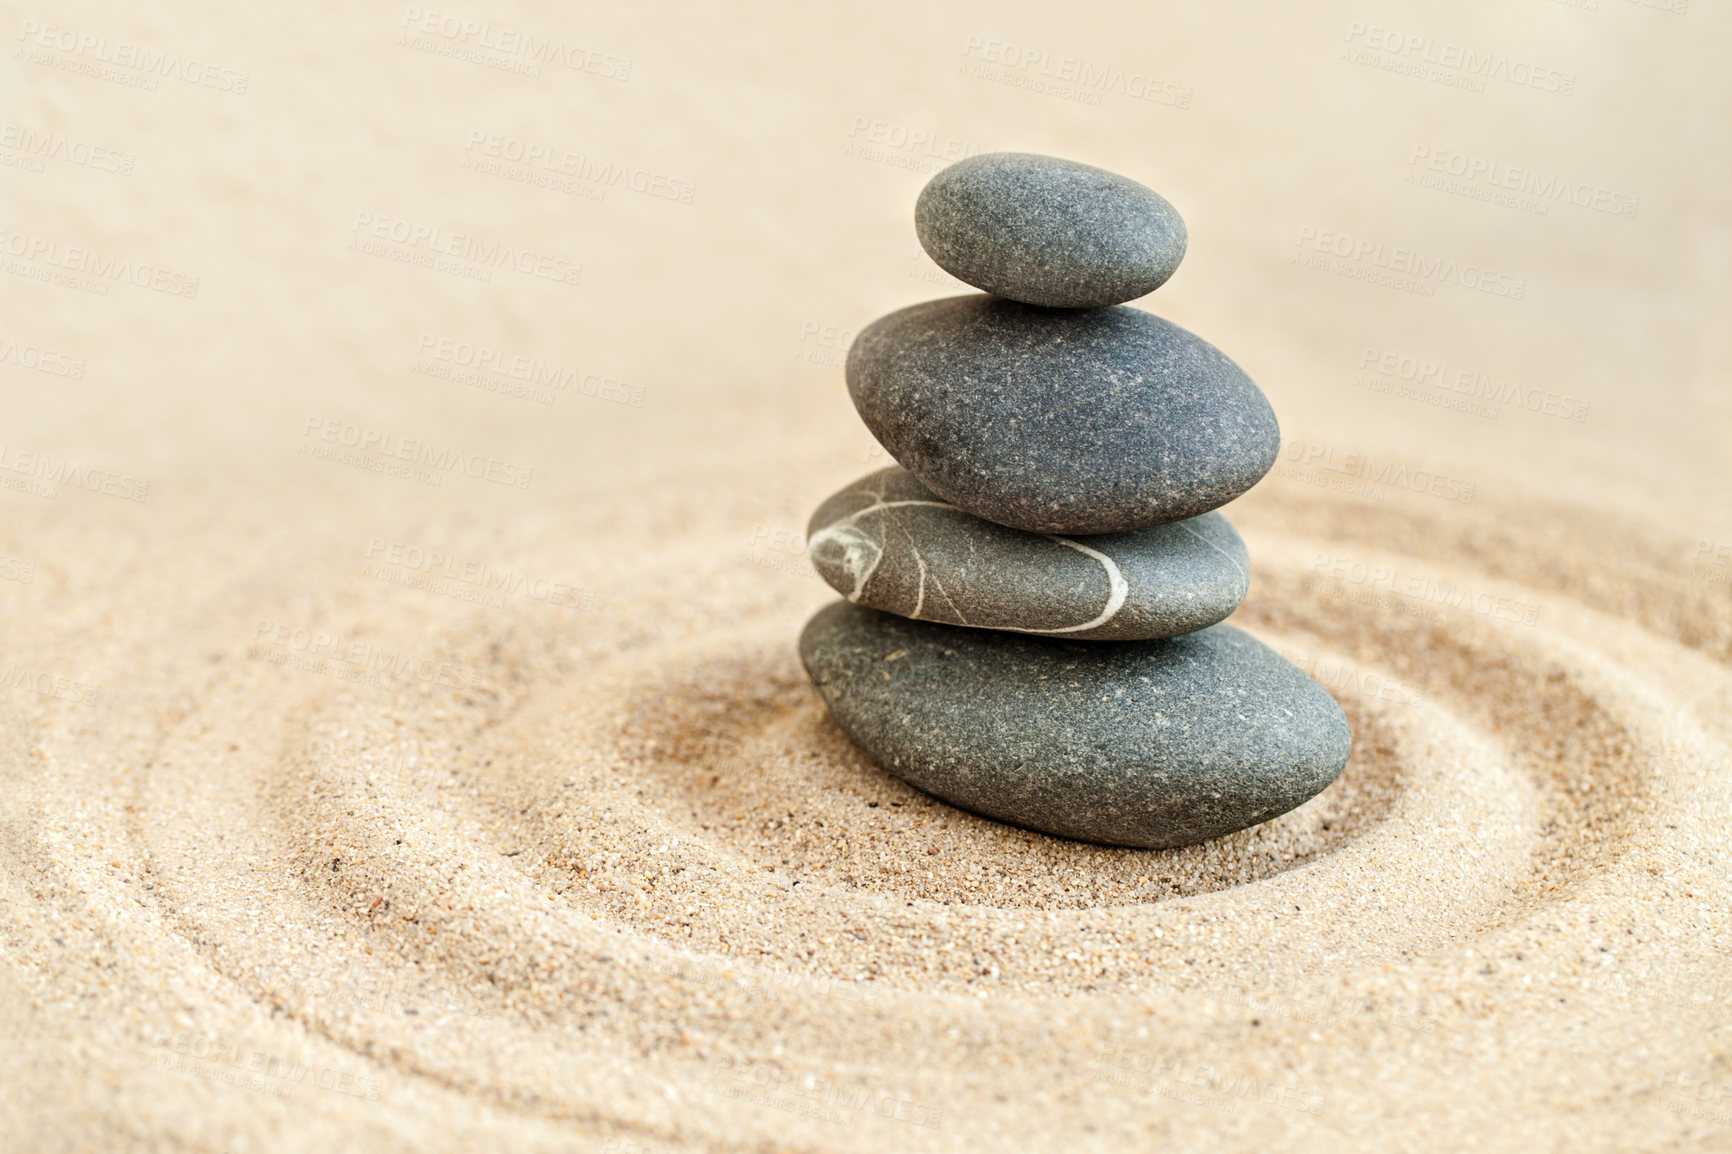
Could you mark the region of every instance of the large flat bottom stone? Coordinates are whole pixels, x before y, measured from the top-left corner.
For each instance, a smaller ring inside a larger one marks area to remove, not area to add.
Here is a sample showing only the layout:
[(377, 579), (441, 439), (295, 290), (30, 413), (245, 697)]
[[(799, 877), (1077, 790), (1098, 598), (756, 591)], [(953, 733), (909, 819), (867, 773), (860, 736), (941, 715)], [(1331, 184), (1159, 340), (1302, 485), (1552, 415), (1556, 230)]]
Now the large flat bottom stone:
[(841, 727), (876, 763), (915, 787), (977, 814), (1056, 835), (1112, 845), (1163, 849), (1200, 842), (1269, 820), (1315, 796), (1340, 774), (1351, 752), (1352, 734), (1337, 702), (1302, 671), (1244, 632), (1224, 624), (1166, 640), (1081, 643), (920, 622), (840, 601), (814, 615), (799, 640), (802, 662)]

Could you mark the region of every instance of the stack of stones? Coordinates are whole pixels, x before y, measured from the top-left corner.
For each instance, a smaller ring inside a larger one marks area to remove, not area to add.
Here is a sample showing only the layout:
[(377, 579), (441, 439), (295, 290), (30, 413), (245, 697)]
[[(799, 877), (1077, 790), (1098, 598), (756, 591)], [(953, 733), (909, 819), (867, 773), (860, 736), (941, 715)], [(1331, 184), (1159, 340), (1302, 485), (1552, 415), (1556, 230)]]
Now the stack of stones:
[(1352, 736), (1338, 704), (1303, 672), (1224, 620), (1248, 593), (1247, 549), (1217, 508), (1251, 488), (1276, 462), (1280, 432), (1267, 398), (1231, 359), (1186, 329), (1126, 305), (1171, 277), (1185, 252), (1186, 228), (1174, 208), (1153, 190), (1107, 171), (1045, 156), (979, 155), (940, 171), (921, 192), (914, 215), (921, 244), (941, 267), (986, 293), (925, 302), (882, 317), (860, 333), (845, 363), (849, 392), (867, 426), (899, 464), (858, 480), (822, 503), (809, 524), (809, 553), (823, 578), (846, 597), (813, 617), (800, 639), (801, 660), (842, 728), (878, 764), (917, 788), (977, 814), (1056, 835), (1115, 845), (1161, 849), (1203, 841), (1271, 819), (1319, 793), (1347, 764)]

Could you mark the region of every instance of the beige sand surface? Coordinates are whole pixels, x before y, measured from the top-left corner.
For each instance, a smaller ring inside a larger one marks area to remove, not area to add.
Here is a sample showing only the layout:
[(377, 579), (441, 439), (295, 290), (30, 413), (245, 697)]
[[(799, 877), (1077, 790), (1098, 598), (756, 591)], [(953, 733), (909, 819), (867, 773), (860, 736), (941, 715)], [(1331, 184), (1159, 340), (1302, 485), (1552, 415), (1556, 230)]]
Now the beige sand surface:
[[(0, 300), (0, 1149), (7, 1151), (1555, 1151), (1732, 1149), (1732, 861), (1724, 837), (1732, 810), (1732, 101), (1729, 12), (1709, 0), (869, 5), (207, 4), (7, 4)], [(793, 655), (801, 622), (831, 596), (799, 556), (806, 513), (833, 488), (882, 463), (846, 400), (839, 361), (849, 333), (890, 308), (959, 289), (917, 251), (911, 203), (943, 155), (1006, 148), (1059, 152), (1160, 188), (1190, 221), (1189, 259), (1149, 306), (1218, 343), (1267, 389), (1289, 442), (1275, 474), (1227, 511), (1252, 548), (1255, 587), (1235, 620), (1307, 667), (1342, 700), (1358, 740), (1342, 780), (1292, 815), (1217, 843), (1161, 854), (1071, 845), (954, 812), (873, 769), (831, 723)], [(430, 450), (480, 475), (398, 460)]]

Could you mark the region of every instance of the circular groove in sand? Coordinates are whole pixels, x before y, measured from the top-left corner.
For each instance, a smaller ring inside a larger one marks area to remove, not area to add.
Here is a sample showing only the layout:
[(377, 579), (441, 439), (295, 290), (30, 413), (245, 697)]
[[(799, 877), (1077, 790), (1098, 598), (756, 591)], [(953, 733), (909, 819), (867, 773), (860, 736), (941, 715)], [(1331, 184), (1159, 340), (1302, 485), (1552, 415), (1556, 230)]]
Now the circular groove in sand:
[[(637, 655), (540, 690), (521, 710), (479, 703), (397, 727), (379, 726), (380, 700), (313, 691), (247, 722), (275, 734), (275, 752), (239, 767), (227, 793), (185, 789), (202, 747), (233, 727), (222, 711), (258, 696), (253, 686), (218, 687), (163, 741), (129, 828), (158, 873), (158, 916), (199, 942), (211, 965), (241, 990), (370, 1060), (538, 1117), (606, 1119), (660, 1134), (664, 1080), (701, 1079), (723, 1059), (772, 1061), (778, 1044), (814, 1063), (843, 1060), (891, 1037), (919, 1052), (907, 1022), (986, 1021), (1003, 1037), (1037, 1037), (1042, 1007), (1056, 1000), (1162, 999), (1168, 991), (1220, 991), (1214, 973), (1313, 968), (1321, 940), (1342, 969), (1434, 951), (1534, 916), (1619, 865), (1655, 785), (1647, 750), (1666, 735), (1603, 688), (1613, 661), (1563, 633), (1344, 611), (1288, 557), (1266, 573), (1247, 626), (1336, 681), (1358, 737), (1354, 764), (1332, 790), (1282, 820), (1210, 846), (1155, 854), (1081, 846), (982, 822), (912, 792), (868, 765), (830, 723), (783, 645), (763, 649), (761, 629), (722, 639), (707, 656), (674, 649)], [(427, 981), (425, 1022), (301, 978), (327, 961), (376, 983), (410, 967)], [(1404, 656), (1418, 650), (1433, 656), (1422, 702), (1364, 687), (1405, 683)], [(292, 960), (259, 922), (270, 909), (321, 956)], [(520, 1055), (511, 1067), (479, 1075), (463, 1054), (501, 1050)], [(721, 1098), (685, 1103), (696, 1122), (729, 1106)], [(604, 1072), (576, 1074), (597, 1053), (614, 1057)]]

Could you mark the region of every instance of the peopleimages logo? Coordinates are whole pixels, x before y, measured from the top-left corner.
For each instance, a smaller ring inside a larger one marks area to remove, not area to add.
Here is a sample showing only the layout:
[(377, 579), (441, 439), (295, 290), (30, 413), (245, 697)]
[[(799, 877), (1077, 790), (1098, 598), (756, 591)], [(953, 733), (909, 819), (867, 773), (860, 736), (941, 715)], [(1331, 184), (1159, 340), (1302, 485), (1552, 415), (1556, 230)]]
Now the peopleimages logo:
[(38, 570), (35, 562), (0, 554), (0, 579), (13, 581), (23, 584), (33, 584)]
[(1436, 283), (1444, 283), (1506, 299), (1521, 300), (1525, 296), (1526, 278), (1401, 246), (1386, 249), (1383, 242), (1311, 226), (1301, 226), (1294, 242), (1300, 251), (1295, 253), (1294, 261), (1317, 269), (1431, 296)]
[(690, 205), (695, 195), (695, 181), (628, 165), (558, 146), (475, 129), (471, 131), (465, 146), (467, 166), (488, 174), (503, 174), (501, 166), (507, 164), (606, 188), (621, 188), (653, 198)]
[(1439, 41), (1427, 35), (1355, 21), (1349, 24), (1345, 39), (1350, 46), (1347, 51), (1353, 62), (1482, 92), (1486, 81), (1498, 81), (1564, 96), (1573, 95), (1577, 75), (1500, 53), (1480, 50), (1450, 41)]
[[(344, 638), (315, 629), (260, 618), (257, 623), (250, 656), (275, 664), (292, 664), (306, 671), (329, 672), (317, 663), (336, 662), (349, 667), (347, 680), (375, 674), (382, 679), (413, 680), (455, 688), (475, 688), (485, 683), (479, 673), (463, 664), (388, 648), (375, 641)], [(305, 659), (297, 663), (282, 659), (290, 656)]]
[(447, 377), (491, 391), (506, 391), (499, 382), (487, 380), (489, 374), (524, 384), (525, 398), (552, 405), (554, 390), (635, 408), (644, 407), (645, 386), (631, 384), (613, 377), (565, 365), (549, 364), (541, 358), (511, 353), (490, 346), (423, 333), (416, 349), (419, 355), (439, 363), (430, 365), (418, 361), (417, 370), (436, 377)]
[(1355, 451), (1345, 451), (1332, 446), (1301, 440), (1290, 440), (1282, 447), (1281, 458), (1293, 466), (1358, 478), (1374, 486), (1406, 490), (1466, 504), (1472, 503), (1476, 492), (1476, 483), (1431, 470), (1411, 467), (1404, 463)]
[(0, 149), (9, 150), (32, 162), (33, 171), (41, 171), (42, 161), (55, 161), (119, 175), (132, 175), (137, 156), (53, 132), (38, 132), (14, 123), (0, 124)]
[(1461, 610), (1494, 620), (1531, 626), (1537, 624), (1538, 603), (1518, 600), (1483, 587), (1476, 588), (1422, 572), (1404, 572), (1392, 566), (1318, 552), (1311, 566), (1311, 580), (1331, 580), (1344, 590), (1351, 587), (1363, 593), (1391, 595), (1413, 605)]
[[(1581, 423), (1588, 419), (1589, 401), (1551, 391), (1531, 388), (1472, 369), (1456, 369), (1441, 360), (1412, 356), (1367, 345), (1360, 354), (1358, 366), (1392, 382), (1404, 382), (1459, 394), (1471, 400), (1483, 400), (1499, 406), (1518, 407), (1531, 413)], [(1391, 388), (1378, 386), (1362, 377), (1359, 385), (1387, 393)]]
[(197, 298), (200, 279), (158, 265), (104, 254), (84, 246), (63, 244), (58, 240), (0, 229), (0, 251), (7, 257), (17, 258), (92, 278), (102, 287), (100, 282), (123, 282), (142, 288), (188, 299)]
[(935, 172), (940, 167), (980, 153), (981, 149), (971, 142), (959, 138), (942, 136), (930, 130), (863, 116), (852, 117), (848, 133), (849, 142), (845, 148), (845, 155), (925, 174)]
[(488, 269), (505, 269), (561, 284), (576, 285), (580, 283), (584, 265), (515, 246), (371, 212), (358, 211), (350, 229), (355, 234), (348, 247), (374, 255), (393, 255), (381, 242), (397, 245), (406, 263), (437, 265), (437, 258), (446, 257), (480, 267), (470, 270), (485, 279), (489, 276)]
[(437, 445), (422, 439), (404, 437), (390, 431), (366, 427), (338, 419), (310, 416), (305, 419), (301, 452), (313, 456), (326, 456), (312, 443), (315, 439), (353, 451), (358, 456), (382, 462), (404, 462), (446, 472), (458, 472), (473, 478), (522, 489), (527, 488), (533, 475), (533, 467), (511, 463), (480, 454), (469, 453), (455, 447)]
[(143, 502), (148, 498), (150, 483), (102, 468), (83, 465), (64, 457), (57, 458), (50, 454), (24, 451), (0, 444), (0, 474), (9, 472), (21, 474), (41, 483), (45, 490), (39, 494), (53, 499), (61, 486), (95, 492), (125, 500)]
[(250, 78), (249, 73), (188, 58), (183, 60), (179, 53), (158, 51), (125, 41), (111, 41), (105, 36), (79, 32), (34, 20), (22, 20), (17, 39), (27, 47), (53, 52), (92, 64), (103, 64), (136, 71), (154, 79), (173, 77), (189, 84), (237, 94), (245, 94)]
[(12, 338), (0, 336), (0, 364), (9, 364), (50, 375), (82, 380), (85, 372), (86, 362), (84, 357), (51, 350), (33, 344), (20, 342)]
[(845, 366), (847, 352), (857, 335), (857, 331), (834, 324), (826, 324), (814, 321), (806, 321), (802, 326), (801, 336), (794, 353), (795, 360), (828, 368), (841, 368)]
[(431, 48), (442, 41), (449, 48), (494, 53), (532, 65), (549, 64), (619, 82), (629, 81), (633, 63), (631, 59), (587, 48), (512, 27), (411, 6), (407, 8), (400, 24), (406, 35), (424, 39)]
[(1632, 219), (1636, 218), (1641, 199), (1587, 182), (1574, 181), (1527, 166), (1519, 166), (1442, 147), (1415, 145), (1411, 151), (1406, 182), (1447, 192), (1545, 214), (1550, 204), (1562, 202), (1591, 211)]
[[(529, 574), (488, 562), (459, 557), (445, 551), (373, 537), (369, 541), (366, 553), (369, 577), (451, 595), (451, 590), (441, 587), (440, 579), (473, 587), (477, 595), (461, 599), (484, 600), (495, 608), (504, 606), (500, 595), (523, 596), (549, 604), (586, 611), (595, 610), (595, 591), (568, 582)], [(392, 574), (380, 566), (399, 571)]]
[(8, 665), (0, 669), (0, 703), (9, 700), (12, 689), (22, 689), (42, 697), (53, 698), (93, 707), (100, 697), (101, 687), (56, 673)]
[[(1145, 72), (1130, 70), (1033, 49), (1000, 39), (975, 35), (967, 36), (963, 50), (965, 74), (1098, 106), (1102, 92), (1181, 109), (1189, 109), (1194, 89), (1158, 79)], [(969, 59), (981, 62), (971, 71)]]

